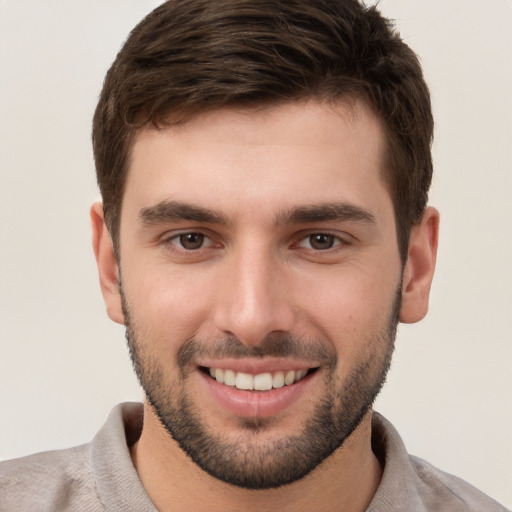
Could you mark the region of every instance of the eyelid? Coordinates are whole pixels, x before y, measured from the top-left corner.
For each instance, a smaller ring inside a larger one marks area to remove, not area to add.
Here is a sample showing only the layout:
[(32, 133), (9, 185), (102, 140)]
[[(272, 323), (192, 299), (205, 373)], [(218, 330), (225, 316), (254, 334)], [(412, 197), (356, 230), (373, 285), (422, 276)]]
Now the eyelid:
[[(220, 247), (221, 244), (215, 241), (211, 233), (207, 230), (198, 228), (199, 229), (190, 228), (188, 229), (182, 229), (169, 232), (160, 237), (160, 240), (163, 245), (169, 246), (172, 251), (180, 254), (189, 255), (195, 254), (205, 250), (211, 249), (213, 247)], [(198, 234), (204, 236), (204, 245), (196, 249), (187, 249), (180, 246), (179, 242), (175, 243), (180, 237), (188, 234)]]
[[(340, 246), (346, 246), (351, 244), (353, 237), (347, 233), (344, 232), (342, 233), (328, 229), (324, 230), (320, 229), (310, 230), (300, 233), (298, 237), (298, 241), (294, 245), (301, 248), (309, 249), (316, 252), (328, 252), (334, 250)], [(305, 247), (301, 244), (308, 241), (308, 239), (315, 235), (324, 235), (333, 237), (335, 241), (334, 245), (330, 248), (322, 250), (311, 248), (313, 247)]]

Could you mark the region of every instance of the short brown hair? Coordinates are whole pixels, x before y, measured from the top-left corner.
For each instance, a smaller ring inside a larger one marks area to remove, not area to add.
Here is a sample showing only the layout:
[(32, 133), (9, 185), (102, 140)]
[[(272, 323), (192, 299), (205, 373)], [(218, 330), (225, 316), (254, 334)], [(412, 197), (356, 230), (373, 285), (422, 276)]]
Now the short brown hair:
[(355, 0), (170, 0), (153, 11), (132, 31), (107, 74), (94, 117), (93, 142), (98, 183), (102, 196), (106, 221), (114, 243), (118, 248), (120, 212), (134, 135), (146, 124), (161, 127), (173, 122), (183, 122), (198, 113), (222, 107), (268, 105), (313, 97), (330, 101), (345, 97), (362, 97), (384, 124), (387, 146), (385, 166), (387, 182), (394, 205), (399, 248), (402, 260), (406, 260), (411, 227), (419, 221), (426, 206), (432, 173), (431, 144), (434, 132), (429, 93), (416, 55), (400, 38), (390, 21), (382, 17), (375, 7), (367, 7)]

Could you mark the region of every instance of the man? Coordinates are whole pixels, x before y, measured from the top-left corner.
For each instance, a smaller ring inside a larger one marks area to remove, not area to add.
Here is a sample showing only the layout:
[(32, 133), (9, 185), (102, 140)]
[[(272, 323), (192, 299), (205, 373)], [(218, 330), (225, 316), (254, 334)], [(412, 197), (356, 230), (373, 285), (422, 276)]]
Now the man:
[(118, 407), (90, 445), (9, 462), (2, 469), (2, 506), (7, 510), (475, 510), (505, 510), (464, 482), (408, 455), (395, 429), (371, 409), (389, 368), (398, 321), (415, 323), (425, 317), (436, 256), (439, 215), (426, 204), (432, 169), (430, 150), (433, 126), (428, 91), (416, 58), (374, 8), (367, 9), (354, 1), (171, 1), (155, 10), (134, 30), (109, 71), (95, 115), (93, 137), (97, 173), (103, 201), (91, 209), (94, 246), (103, 294), (110, 319), (125, 325), (132, 361), (147, 398), (143, 406), (126, 404)]

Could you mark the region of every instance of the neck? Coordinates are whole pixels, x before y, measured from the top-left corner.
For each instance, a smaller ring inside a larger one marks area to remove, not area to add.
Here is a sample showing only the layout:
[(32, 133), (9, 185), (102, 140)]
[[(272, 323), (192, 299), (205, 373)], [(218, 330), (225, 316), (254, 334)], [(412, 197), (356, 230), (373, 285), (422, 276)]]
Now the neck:
[(209, 475), (192, 462), (165, 430), (146, 403), (144, 409), (144, 426), (140, 439), (131, 449), (132, 459), (146, 491), (158, 510), (162, 512), (194, 510), (198, 512), (216, 510), (225, 512), (254, 511), (262, 512), (280, 510), (280, 512), (349, 510), (356, 512), (366, 510), (379, 484), (382, 472), (379, 462), (371, 450), (371, 411), (364, 417), (362, 422), (342, 446), (303, 479), (276, 489), (260, 490), (242, 489), (225, 483)]

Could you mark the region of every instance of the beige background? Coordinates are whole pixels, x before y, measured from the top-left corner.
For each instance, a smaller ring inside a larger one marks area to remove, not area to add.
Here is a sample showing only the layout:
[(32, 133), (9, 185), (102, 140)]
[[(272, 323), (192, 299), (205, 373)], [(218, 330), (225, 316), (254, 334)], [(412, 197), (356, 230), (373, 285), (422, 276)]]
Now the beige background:
[[(125, 349), (123, 330), (106, 319), (89, 242), (88, 207), (97, 197), (90, 144), (90, 121), (103, 76), (131, 27), (160, 2), (153, 0), (0, 0), (0, 459), (89, 441), (114, 403), (141, 398)], [(401, 327), (395, 361), (386, 387), (376, 406), (396, 424), (411, 452), (465, 478), (507, 505), (512, 507), (512, 409), (511, 405), (512, 229), (512, 0), (381, 0), (381, 10), (394, 19), (407, 42), (420, 54), (432, 94), (437, 125), (434, 151), (436, 174), (431, 200), (442, 212), (442, 227), (438, 269), (428, 318), (419, 325)]]

